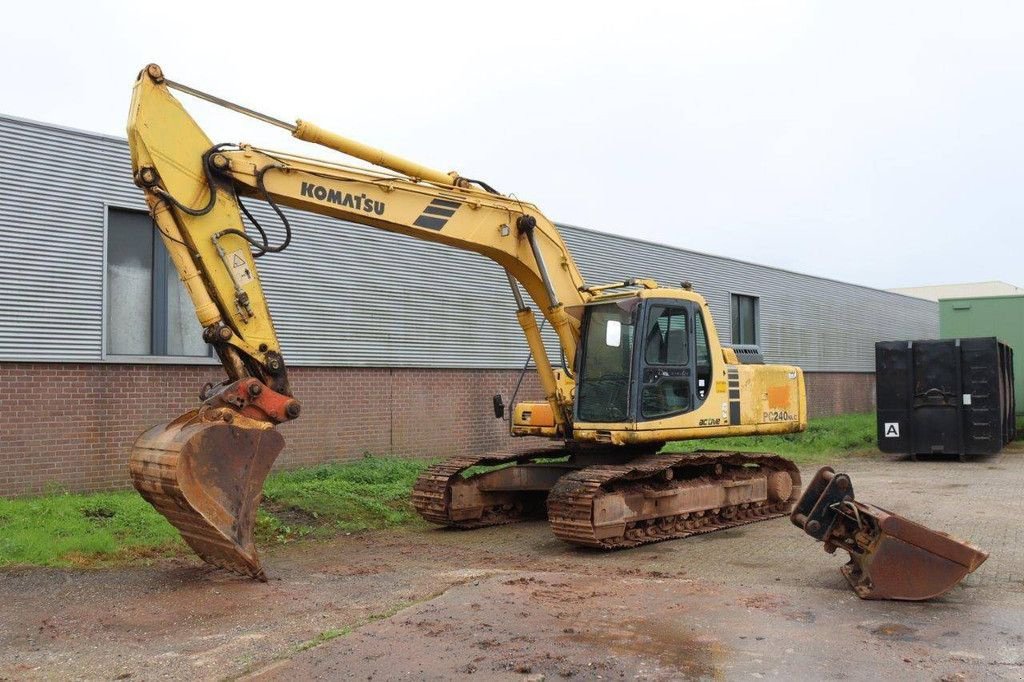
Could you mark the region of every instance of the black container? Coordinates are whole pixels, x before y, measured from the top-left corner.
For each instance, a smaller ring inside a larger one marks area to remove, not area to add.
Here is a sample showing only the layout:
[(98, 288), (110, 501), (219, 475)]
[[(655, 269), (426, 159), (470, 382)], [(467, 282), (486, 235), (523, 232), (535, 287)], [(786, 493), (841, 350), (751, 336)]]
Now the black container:
[(888, 453), (906, 453), (915, 458), (920, 454), (957, 454), (962, 461), (969, 455), (995, 454), (1016, 436), (1013, 360), (1013, 348), (993, 337), (956, 339), (880, 342), (875, 344), (876, 364), (877, 435), (879, 450)]

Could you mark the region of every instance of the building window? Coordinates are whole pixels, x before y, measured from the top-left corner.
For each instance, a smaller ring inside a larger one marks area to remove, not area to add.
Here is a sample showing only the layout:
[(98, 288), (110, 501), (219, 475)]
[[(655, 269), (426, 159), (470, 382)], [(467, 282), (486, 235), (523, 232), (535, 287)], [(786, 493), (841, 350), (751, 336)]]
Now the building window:
[(759, 301), (757, 297), (735, 294), (731, 294), (731, 301), (732, 341), (733, 345), (754, 345), (758, 344), (759, 320)]
[(156, 234), (149, 213), (111, 208), (108, 211), (106, 283), (106, 351), (108, 355), (139, 356), (210, 357), (210, 348), (201, 338), (202, 330), (189, 297), (162, 241)]

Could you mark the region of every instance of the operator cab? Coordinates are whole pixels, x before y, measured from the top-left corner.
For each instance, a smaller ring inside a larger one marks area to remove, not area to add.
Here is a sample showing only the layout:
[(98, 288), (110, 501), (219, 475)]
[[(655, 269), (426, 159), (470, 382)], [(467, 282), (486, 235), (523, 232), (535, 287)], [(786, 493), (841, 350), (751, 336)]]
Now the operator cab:
[(700, 304), (687, 298), (633, 296), (586, 306), (581, 329), (582, 336), (576, 376), (575, 421), (590, 423), (640, 422), (667, 418), (695, 410), (703, 404), (710, 390), (712, 365), (706, 325)]

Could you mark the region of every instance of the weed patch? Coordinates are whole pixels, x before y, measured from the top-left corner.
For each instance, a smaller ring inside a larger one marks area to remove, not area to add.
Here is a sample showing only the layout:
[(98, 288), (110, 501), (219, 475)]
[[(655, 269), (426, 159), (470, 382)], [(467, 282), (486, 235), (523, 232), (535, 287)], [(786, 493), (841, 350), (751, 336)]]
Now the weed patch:
[(352, 632), (353, 627), (345, 627), (341, 628), (331, 629), (322, 632), (314, 638), (298, 645), (294, 648), (296, 653), (308, 650), (337, 638), (346, 636)]
[(411, 503), (411, 491), (416, 479), (431, 462), (391, 457), (366, 457), (360, 461), (278, 473), (270, 477), (264, 487), (264, 506), (258, 526), (260, 537), (282, 541), (312, 535), (319, 536), (332, 534), (338, 531), (349, 532), (408, 524), (417, 517)]

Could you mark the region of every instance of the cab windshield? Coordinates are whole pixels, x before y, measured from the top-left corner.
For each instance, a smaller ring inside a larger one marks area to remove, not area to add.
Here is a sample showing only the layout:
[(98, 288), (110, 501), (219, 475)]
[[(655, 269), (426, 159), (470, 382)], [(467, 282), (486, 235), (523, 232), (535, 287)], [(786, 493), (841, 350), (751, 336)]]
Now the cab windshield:
[(632, 300), (598, 305), (587, 308), (581, 365), (577, 383), (577, 420), (585, 422), (619, 422), (628, 420), (628, 412), (634, 332), (634, 312), (638, 301)]

